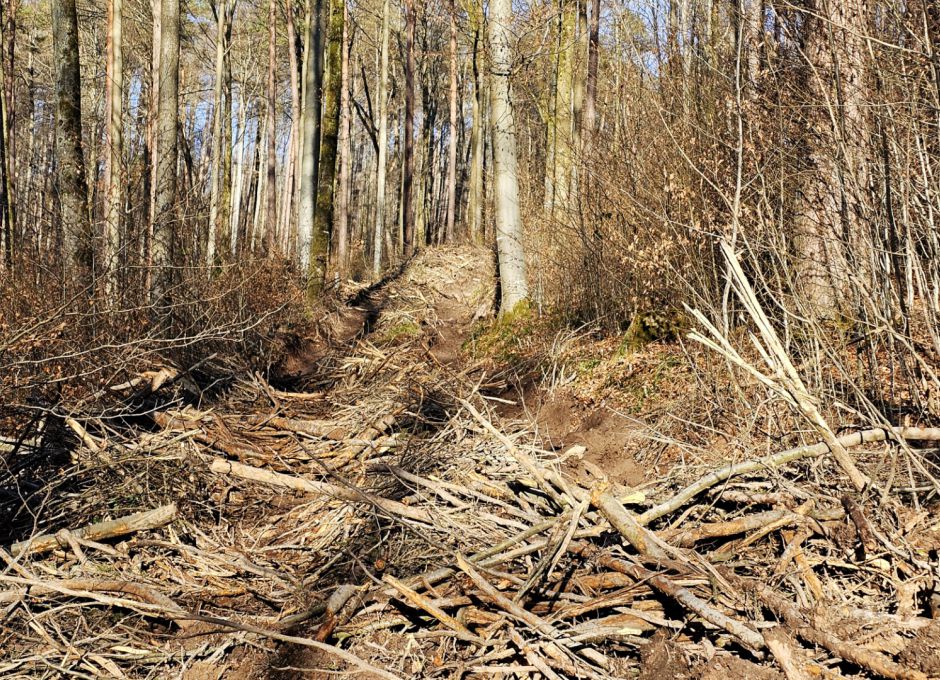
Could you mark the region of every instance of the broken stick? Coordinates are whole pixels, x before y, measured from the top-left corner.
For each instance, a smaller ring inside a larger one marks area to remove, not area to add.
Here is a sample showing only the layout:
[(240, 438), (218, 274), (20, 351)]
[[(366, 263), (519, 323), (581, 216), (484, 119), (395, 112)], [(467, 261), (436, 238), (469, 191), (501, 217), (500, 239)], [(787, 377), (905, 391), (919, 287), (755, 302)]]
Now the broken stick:
[[(145, 530), (155, 529), (169, 524), (176, 516), (177, 509), (174, 503), (157, 508), (86, 526), (69, 532), (76, 538), (93, 541), (117, 537)], [(62, 545), (57, 534), (43, 534), (13, 544), (8, 550), (14, 558), (29, 553), (43, 553), (48, 552)]]

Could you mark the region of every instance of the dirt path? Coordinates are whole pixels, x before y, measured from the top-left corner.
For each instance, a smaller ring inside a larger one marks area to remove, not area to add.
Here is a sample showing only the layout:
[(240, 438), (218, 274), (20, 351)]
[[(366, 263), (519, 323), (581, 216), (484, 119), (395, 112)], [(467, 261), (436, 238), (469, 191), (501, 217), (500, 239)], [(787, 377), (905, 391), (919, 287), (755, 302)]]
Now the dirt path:
[[(322, 638), (343, 619), (322, 618), (321, 604), (344, 585), (361, 589), (384, 574), (408, 575), (432, 568), (443, 551), (473, 551), (504, 531), (497, 517), (469, 523), (437, 520), (440, 499), (414, 480), (431, 479), (484, 488), (500, 481), (500, 473), (487, 473), (487, 466), (506, 467), (498, 445), (452, 424), (460, 399), (472, 397), (481, 368), (466, 365), (461, 349), (476, 318), (486, 314), (493, 300), (493, 279), (487, 252), (465, 248), (428, 251), (380, 283), (361, 291), (327, 320), (330, 329), (320, 337), (297, 342), (268, 385), (259, 376), (232, 392), (227, 402), (207, 411), (190, 407), (158, 414), (162, 439), (185, 436), (216, 475), (196, 475), (207, 491), (204, 506), (180, 504), (187, 533), (201, 552), (197, 572), (222, 570), (225, 575), (209, 590), (190, 564), (172, 563), (179, 574), (175, 598), (183, 607), (204, 609), (228, 619), (295, 623), (277, 629)], [(184, 677), (201, 678), (312, 677), (295, 669), (331, 667), (335, 659), (304, 647), (281, 645), (266, 652), (239, 646), (218, 659), (196, 660)], [(310, 495), (272, 485), (271, 471), (283, 482), (326, 485), (327, 494)], [(212, 624), (196, 623), (195, 628), (214, 641)], [(226, 566), (234, 560), (244, 568)]]

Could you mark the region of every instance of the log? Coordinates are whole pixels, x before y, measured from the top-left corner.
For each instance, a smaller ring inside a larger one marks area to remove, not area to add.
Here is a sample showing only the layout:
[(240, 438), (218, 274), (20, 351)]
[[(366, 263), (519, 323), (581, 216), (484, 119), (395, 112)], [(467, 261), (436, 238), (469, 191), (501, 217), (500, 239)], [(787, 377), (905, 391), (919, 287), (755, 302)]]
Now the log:
[[(122, 536), (140, 531), (154, 529), (167, 525), (175, 518), (177, 510), (175, 503), (161, 507), (90, 525), (71, 531), (72, 535), (80, 539), (94, 541)], [(22, 555), (48, 552), (62, 545), (57, 534), (43, 534), (13, 544), (8, 550), (14, 558)]]

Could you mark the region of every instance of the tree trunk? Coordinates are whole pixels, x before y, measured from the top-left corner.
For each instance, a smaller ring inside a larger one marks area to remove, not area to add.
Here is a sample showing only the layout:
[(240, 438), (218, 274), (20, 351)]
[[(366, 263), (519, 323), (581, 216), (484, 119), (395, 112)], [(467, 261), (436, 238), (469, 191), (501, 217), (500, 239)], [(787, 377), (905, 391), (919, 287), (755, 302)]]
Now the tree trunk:
[(314, 222), (314, 243), (319, 245), (311, 254), (315, 274), (308, 277), (308, 298), (320, 293), (327, 269), (327, 258), (333, 225), (338, 133), (339, 129), (340, 99), (342, 84), (342, 55), (343, 51), (345, 0), (332, 0), (331, 5), (328, 35), (327, 66), (329, 78), (324, 94), (324, 113), (319, 158), (320, 173)]
[(378, 149), (377, 153), (375, 219), (373, 237), (373, 277), (378, 278), (381, 271), (382, 261), (382, 246), (386, 229), (385, 225), (388, 133), (388, 98), (387, 89), (388, 85), (389, 37), (389, 0), (383, 1), (381, 48), (378, 95), (379, 118), (378, 125)]
[(473, 98), (471, 102), (470, 165), (468, 208), (469, 233), (471, 241), (478, 243), (482, 240), (483, 232), (485, 138), (484, 131), (484, 120), (485, 102), (483, 78), (481, 64), (483, 53), (481, 46), (484, 19), (481, 0), (471, 0), (469, 14), (469, 18), (473, 39), (472, 67), (473, 71)]
[[(10, 103), (12, 99), (12, 90), (7, 96), (7, 84), (12, 74), (8, 73), (12, 64), (12, 57), (9, 66), (6, 62), (6, 44), (9, 39), (11, 56), (13, 48), (13, 35), (7, 35), (14, 24), (15, 7), (12, 3), (7, 9), (8, 16), (0, 16), (0, 56), (0, 82), (4, 90), (0, 95), (0, 224), (2, 228), (0, 234), (3, 244), (3, 263), (10, 272), (13, 266), (15, 223), (13, 168), (15, 168), (15, 160), (12, 147), (13, 138), (12, 113)], [(29, 134), (33, 134), (31, 125)], [(27, 163), (31, 164), (31, 159), (27, 159)]]
[(823, 318), (834, 318), (848, 302), (850, 272), (863, 281), (869, 269), (870, 244), (865, 227), (869, 176), (865, 150), (871, 138), (864, 112), (863, 67), (868, 10), (867, 0), (819, 0), (808, 22), (805, 49), (809, 61), (808, 92), (815, 107), (808, 112), (807, 131), (808, 163), (796, 208), (795, 225), (797, 255), (795, 278), (811, 311)]
[(238, 117), (233, 139), (234, 149), (233, 153), (232, 168), (233, 173), (229, 222), (228, 227), (230, 254), (233, 259), (237, 257), (238, 249), (243, 246), (239, 241), (244, 182), (245, 148), (247, 140), (246, 132), (248, 117), (248, 102), (244, 92), (240, 87), (238, 101)]
[(268, 58), (269, 56), (266, 108), (266, 139), (267, 143), (266, 162), (266, 205), (263, 213), (264, 243), (264, 253), (269, 256), (273, 254), (275, 241), (277, 206), (276, 167), (276, 65), (276, 0), (270, 0), (268, 17), (269, 33)]
[(107, 202), (108, 207), (105, 218), (105, 241), (104, 264), (107, 270), (106, 279), (108, 296), (113, 296), (117, 290), (119, 265), (119, 254), (123, 217), (123, 192), (122, 185), (123, 149), (123, 0), (111, 0), (110, 55), (110, 78), (108, 90), (109, 100), (109, 126), (108, 133), (109, 149)]
[(746, 57), (746, 80), (749, 93), (754, 93), (760, 66), (760, 55), (763, 44), (764, 24), (764, 5), (763, 0), (742, 0), (744, 17), (742, 28), (744, 34), (743, 39)]
[(458, 77), (457, 68), (457, 47), (456, 2), (452, 0), (450, 16), (450, 47), (449, 58), (450, 76), (449, 127), (449, 148), (447, 186), (447, 217), (445, 239), (448, 243), (453, 243), (455, 235), (455, 218), (457, 207), (457, 193), (456, 189), (457, 167), (457, 147), (458, 143), (457, 124)]
[(159, 144), (158, 126), (161, 72), (160, 65), (162, 46), (162, 0), (151, 0), (153, 26), (152, 35), (152, 45), (150, 107), (150, 114), (148, 118), (149, 164), (148, 171), (149, 175), (148, 208), (147, 228), (144, 241), (145, 288), (149, 293), (153, 286), (153, 251), (154, 225), (157, 213), (156, 206), (157, 199)]
[(318, 175), (322, 77), (321, 42), (321, 19), (323, 0), (308, 0), (306, 36), (304, 51), (304, 89), (302, 123), (301, 181), (299, 194), (298, 243), (300, 265), (308, 279), (322, 279), (323, 271), (318, 269), (326, 253), (326, 245), (314, 237), (314, 217)]
[(300, 165), (301, 133), (301, 100), (300, 69), (298, 59), (298, 42), (295, 27), (293, 8), (291, 0), (286, 0), (286, 16), (288, 36), (288, 52), (290, 72), (291, 100), (291, 122), (290, 143), (288, 153), (288, 170), (285, 174), (284, 183), (284, 199), (282, 203), (282, 247), (285, 254), (295, 253), (296, 239), (295, 229), (297, 212), (295, 206), (298, 200), (300, 184)]
[(351, 41), (348, 17), (348, 7), (344, 3), (344, 24), (342, 54), (339, 145), (340, 165), (340, 174), (337, 187), (337, 212), (336, 227), (337, 231), (336, 246), (336, 267), (339, 275), (345, 275), (348, 263), (349, 229), (349, 202), (350, 180), (351, 144), (350, 87), (350, 59)]
[[(16, 136), (14, 132), (17, 106), (15, 96), (14, 62), (16, 39), (17, 0), (8, 0), (5, 17), (0, 17), (0, 49), (2, 53), (0, 57), (0, 81), (3, 85), (3, 95), (0, 106), (0, 142), (3, 146), (2, 160), (4, 164), (0, 170), (2, 175), (4, 200), (0, 220), (4, 225), (3, 231), (7, 236), (4, 240), (4, 259), (11, 267), (15, 248), (17, 219), (16, 198), (18, 194), (16, 190), (17, 167)], [(33, 70), (32, 63), (33, 56), (31, 50), (29, 59), (30, 88)], [(31, 164), (31, 158), (27, 158), (27, 163)]]
[(223, 125), (231, 125), (231, 120), (225, 121), (225, 107), (223, 101), (224, 69), (226, 58), (226, 34), (231, 0), (221, 0), (217, 7), (217, 25), (213, 124), (210, 169), (211, 173), (209, 215), (206, 254), (206, 265), (211, 272), (216, 263), (217, 240), (221, 230), (219, 215), (220, 198), (225, 168), (223, 167), (222, 156), (224, 137)]
[(490, 0), (489, 32), (491, 52), (491, 111), (492, 141), (496, 181), (495, 191), (496, 207), (496, 237), (501, 293), (501, 314), (511, 313), (529, 298), (523, 244), (523, 231), (520, 217), (515, 134), (509, 81), (512, 65), (512, 57), (510, 43), (510, 27), (512, 12), (511, 0)]
[(158, 111), (156, 209), (154, 224), (153, 249), (154, 282), (151, 292), (151, 301), (158, 301), (167, 293), (174, 252), (178, 172), (179, 82), (180, 28), (180, 0), (162, 0), (161, 23), (160, 80)]
[(56, 120), (55, 142), (57, 162), (56, 189), (59, 201), (62, 242), (68, 258), (72, 258), (86, 276), (91, 273), (93, 260), (93, 237), (88, 206), (88, 195), (82, 147), (81, 90), (77, 14), (75, 0), (54, 0), (52, 4), (52, 26), (54, 45)]
[(409, 259), (414, 253), (415, 219), (413, 185), (415, 165), (414, 150), (415, 81), (415, 52), (414, 47), (416, 22), (414, 0), (404, 0), (406, 37), (405, 42), (405, 60), (404, 95), (405, 101), (403, 145), (402, 222), (402, 244), (404, 257)]
[(582, 139), (584, 143), (585, 154), (589, 160), (592, 143), (592, 139), (596, 126), (596, 104), (599, 61), (599, 28), (600, 0), (591, 0), (592, 4), (590, 18), (588, 44), (588, 52), (587, 73), (582, 124)]
[(573, 101), (575, 86), (575, 33), (577, 18), (577, 0), (562, 0), (558, 21), (557, 60), (547, 122), (546, 180), (546, 204), (551, 215), (559, 219), (570, 206), (570, 194), (573, 165)]

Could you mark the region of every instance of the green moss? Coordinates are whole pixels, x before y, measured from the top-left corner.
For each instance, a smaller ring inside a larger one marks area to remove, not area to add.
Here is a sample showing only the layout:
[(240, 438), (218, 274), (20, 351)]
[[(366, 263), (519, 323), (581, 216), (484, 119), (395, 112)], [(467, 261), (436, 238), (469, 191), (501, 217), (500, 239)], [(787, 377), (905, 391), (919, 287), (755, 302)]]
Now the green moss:
[(386, 330), (379, 335), (378, 340), (378, 344), (395, 344), (420, 335), (422, 331), (420, 325), (409, 319), (399, 322)]
[(579, 376), (590, 376), (596, 368), (601, 365), (601, 360), (597, 358), (589, 359), (578, 361), (577, 366), (577, 372)]
[(501, 314), (497, 319), (476, 324), (462, 348), (478, 357), (488, 356), (500, 361), (513, 362), (521, 357), (524, 343), (535, 333), (537, 320), (529, 302), (523, 300), (512, 309)]
[(672, 340), (682, 335), (687, 328), (688, 322), (684, 315), (677, 312), (667, 313), (654, 313), (636, 314), (626, 331), (617, 352), (617, 356), (627, 355), (653, 342), (664, 340)]

